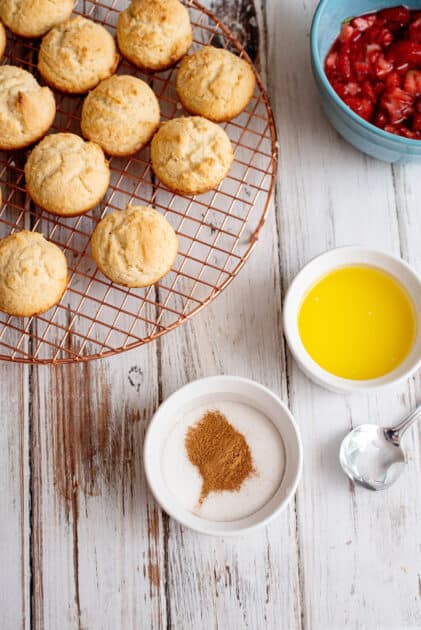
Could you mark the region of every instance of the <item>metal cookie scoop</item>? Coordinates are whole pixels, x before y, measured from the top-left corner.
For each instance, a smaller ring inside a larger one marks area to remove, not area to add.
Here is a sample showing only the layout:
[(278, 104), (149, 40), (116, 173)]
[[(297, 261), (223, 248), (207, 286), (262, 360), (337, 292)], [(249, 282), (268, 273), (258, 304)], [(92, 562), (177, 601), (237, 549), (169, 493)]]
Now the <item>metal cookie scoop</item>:
[(401, 474), (405, 465), (405, 455), (401, 445), (402, 438), (407, 429), (416, 421), (421, 418), (421, 404), (394, 428), (384, 428), (369, 424), (361, 425), (352, 430), (343, 440), (340, 449), (340, 462), (343, 469), (350, 479), (371, 490), (383, 490), (393, 484)]

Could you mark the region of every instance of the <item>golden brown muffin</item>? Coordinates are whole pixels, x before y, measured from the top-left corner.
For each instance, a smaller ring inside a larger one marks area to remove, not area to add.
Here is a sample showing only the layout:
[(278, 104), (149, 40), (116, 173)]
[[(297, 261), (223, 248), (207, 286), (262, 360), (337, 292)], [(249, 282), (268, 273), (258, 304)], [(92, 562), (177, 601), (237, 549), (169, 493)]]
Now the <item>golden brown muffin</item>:
[(91, 240), (91, 247), (92, 255), (101, 272), (114, 282), (129, 287), (142, 287), (151, 285), (157, 282), (171, 269), (178, 252), (178, 239), (172, 227), (165, 217), (153, 208), (147, 207), (128, 206), (127, 210), (113, 212), (100, 221), (93, 233)]
[(163, 70), (175, 64), (188, 50), (192, 43), (192, 29), (187, 9), (177, 0), (133, 0), (128, 8), (119, 14), (117, 32), (117, 41), (122, 55), (141, 69), (148, 71), (158, 71)]
[(55, 27), (43, 38), (39, 52), (38, 69), (47, 83), (58, 90), (67, 93), (82, 94), (97, 86), (100, 81), (112, 75), (115, 71), (119, 61), (114, 40), (110, 33), (102, 26), (80, 15)]
[(254, 72), (249, 63), (228, 51), (210, 46), (206, 46), (199, 51), (182, 59), (176, 80), (176, 87), (178, 95), (185, 109), (191, 113), (200, 115), (216, 122), (228, 121), (241, 113), (247, 106), (253, 95), (256, 81)]
[(94, 207), (102, 200), (108, 188), (110, 179), (110, 170), (101, 147), (94, 143), (85, 141), (77, 135), (70, 133), (58, 133), (47, 136), (32, 151), (25, 165), (25, 174), (27, 190), (34, 202), (47, 211), (60, 216), (73, 216), (82, 214)]
[(160, 116), (159, 103), (154, 93), (148, 85), (138, 78), (126, 75), (115, 76), (101, 82), (99, 86), (89, 94), (85, 100), (82, 111), (81, 124), (82, 133), (87, 138), (98, 143), (109, 155), (122, 156), (134, 154), (147, 144), (159, 125)]
[(199, 194), (210, 190), (218, 185), (227, 174), (231, 166), (234, 156), (231, 143), (225, 131), (213, 122), (201, 117), (181, 117), (169, 121), (163, 124), (153, 138), (151, 145), (151, 157), (153, 170), (157, 176), (169, 189), (182, 194)]
[(28, 72), (16, 66), (4, 65), (0, 67), (0, 149), (5, 150), (19, 149), (28, 146), (46, 134), (53, 122), (56, 110), (55, 101), (52, 91), (47, 87), (41, 87), (33, 76)]
[(74, 0), (1, 0), (0, 5), (0, 17), (6, 26), (14, 33), (22, 37), (33, 38), (41, 37), (54, 26), (68, 19), (73, 11)]
[(12, 315), (26, 317), (42, 313), (50, 309), (54, 305), (59, 302), (65, 291), (68, 283), (68, 275), (66, 259), (61, 249), (54, 244), (46, 240), (42, 234), (25, 230), (12, 234), (0, 240), (0, 310)]
[(2, 23), (0, 21), (0, 60), (3, 58), (6, 47), (6, 32), (4, 27)]

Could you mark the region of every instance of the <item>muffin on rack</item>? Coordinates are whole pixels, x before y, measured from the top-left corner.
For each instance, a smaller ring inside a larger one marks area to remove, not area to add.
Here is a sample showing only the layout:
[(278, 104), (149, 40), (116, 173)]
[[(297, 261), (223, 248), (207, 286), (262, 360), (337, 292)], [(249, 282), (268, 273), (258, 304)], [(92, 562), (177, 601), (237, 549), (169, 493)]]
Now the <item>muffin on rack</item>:
[(156, 210), (150, 207), (128, 206), (126, 210), (113, 212), (100, 221), (94, 231), (91, 240), (91, 247), (92, 255), (98, 267), (108, 278), (117, 283), (129, 287), (142, 287), (149, 286), (159, 281), (171, 268), (176, 258), (178, 251), (178, 239), (174, 230), (166, 218)]
[(234, 155), (232, 146), (229, 137), (221, 127), (203, 117), (195, 116), (177, 118), (163, 123), (153, 138), (151, 145), (151, 154), (152, 168), (159, 179), (172, 191), (183, 194), (198, 194), (206, 192), (217, 186), (227, 174), (231, 166)]
[(2, 23), (0, 21), (0, 60), (3, 58), (6, 47), (6, 34), (5, 29)]
[(112, 75), (116, 70), (119, 60), (114, 40), (110, 33), (101, 25), (81, 16), (77, 16), (52, 28), (42, 41), (39, 52), (38, 68), (45, 81), (54, 88), (65, 93), (78, 94), (83, 94), (97, 86), (100, 81)]
[(53, 214), (66, 217), (80, 215), (95, 207), (102, 199), (106, 193), (110, 180), (110, 170), (101, 147), (94, 143), (85, 141), (77, 135), (70, 133), (58, 133), (49, 135), (42, 140), (32, 151), (25, 165), (25, 175), (27, 190), (34, 202), (42, 208)]
[(226, 50), (209, 46), (205, 46), (200, 50), (182, 59), (176, 78), (176, 90), (181, 102), (186, 110), (191, 113), (203, 116), (216, 122), (228, 121), (240, 114), (247, 106), (253, 95), (256, 82), (254, 71), (248, 62)]
[(41, 87), (33, 76), (28, 72), (18, 67), (4, 64), (0, 69), (0, 150), (9, 150), (20, 149), (30, 145), (45, 135), (52, 124), (55, 116), (56, 108), (54, 96), (51, 90), (47, 87)]
[(160, 116), (159, 103), (153, 91), (145, 82), (135, 77), (126, 75), (115, 75), (100, 83), (96, 89), (89, 93), (83, 105), (81, 120), (81, 127), (84, 137), (98, 143), (110, 156), (126, 156), (134, 154), (147, 144), (159, 126)]
[(188, 10), (177, 0), (132, 0), (130, 6), (119, 15), (117, 29), (117, 41), (122, 55), (141, 69), (147, 71), (158, 71), (163, 70), (175, 64), (188, 50), (192, 43), (193, 36)]
[(8, 314), (23, 317), (27, 317), (43, 313), (60, 301), (67, 287), (68, 281), (68, 272), (66, 258), (59, 247), (45, 239), (42, 234), (24, 230), (12, 234), (0, 240), (0, 310)]
[(9, 29), (14, 33), (20, 36), (28, 38), (37, 38), (42, 36), (46, 33), (54, 26), (68, 19), (72, 12), (74, 4), (74, 0), (2, 0), (0, 3), (0, 18)]

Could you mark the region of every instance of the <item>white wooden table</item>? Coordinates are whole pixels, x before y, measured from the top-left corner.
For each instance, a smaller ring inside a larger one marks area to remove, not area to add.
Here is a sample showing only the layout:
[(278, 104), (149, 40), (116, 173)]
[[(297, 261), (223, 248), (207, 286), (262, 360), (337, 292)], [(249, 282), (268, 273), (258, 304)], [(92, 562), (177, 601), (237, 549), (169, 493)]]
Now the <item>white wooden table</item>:
[[(338, 445), (350, 427), (368, 420), (391, 424), (414, 406), (421, 392), (419, 375), (392, 391), (352, 397), (331, 394), (311, 384), (300, 372), (285, 349), (280, 316), (286, 286), (303, 264), (315, 255), (338, 244), (363, 244), (401, 255), (421, 273), (420, 167), (393, 167), (364, 157), (342, 141), (322, 117), (311, 75), (308, 48), (309, 26), (317, 0), (244, 0), (216, 0), (207, 4), (231, 25), (260, 64), (274, 108), (280, 144), (280, 165), (276, 195), (256, 251), (237, 279), (209, 308), (161, 340), (110, 360), (58, 368), (0, 365), (0, 628), (4, 630), (23, 628), (112, 630), (173, 628), (183, 630), (284, 630), (401, 629), (421, 627), (421, 469), (420, 428), (414, 428), (407, 437), (409, 463), (405, 477), (388, 492), (375, 494), (352, 486), (338, 468)], [(295, 501), (270, 527), (247, 537), (226, 540), (203, 537), (183, 528), (160, 511), (147, 490), (141, 460), (142, 439), (150, 416), (162, 399), (193, 378), (222, 373), (244, 375), (268, 385), (288, 403), (300, 425), (304, 444), (304, 474)]]

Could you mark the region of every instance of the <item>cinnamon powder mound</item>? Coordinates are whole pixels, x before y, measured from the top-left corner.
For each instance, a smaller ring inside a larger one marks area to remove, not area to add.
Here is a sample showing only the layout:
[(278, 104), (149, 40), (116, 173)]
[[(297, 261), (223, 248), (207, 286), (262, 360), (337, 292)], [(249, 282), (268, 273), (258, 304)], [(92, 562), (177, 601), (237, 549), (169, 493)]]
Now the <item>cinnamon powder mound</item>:
[(199, 504), (200, 506), (211, 492), (239, 491), (244, 481), (255, 472), (251, 452), (245, 437), (232, 426), (221, 412), (214, 410), (205, 413), (198, 423), (188, 429), (185, 440), (185, 446), (190, 462), (197, 467), (203, 480)]

